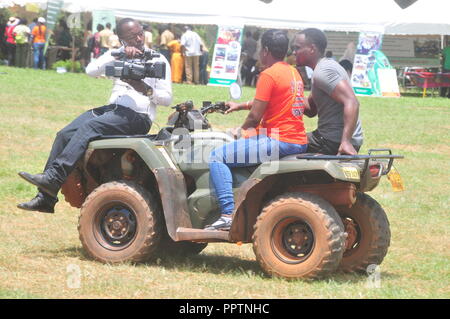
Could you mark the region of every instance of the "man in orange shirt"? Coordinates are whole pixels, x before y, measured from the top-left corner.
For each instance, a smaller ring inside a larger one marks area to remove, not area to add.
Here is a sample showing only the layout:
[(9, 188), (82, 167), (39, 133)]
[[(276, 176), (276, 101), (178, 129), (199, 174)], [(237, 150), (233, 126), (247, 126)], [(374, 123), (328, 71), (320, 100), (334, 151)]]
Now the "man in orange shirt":
[(45, 64), (44, 49), (46, 41), (46, 26), (44, 25), (46, 21), (44, 17), (39, 17), (37, 23), (37, 25), (33, 28), (32, 33), (32, 39), (34, 54), (33, 52), (34, 58), (34, 69), (40, 68), (45, 69)]
[(234, 203), (232, 188), (232, 177), (230, 168), (236, 167), (253, 166), (266, 161), (277, 160), (282, 157), (305, 152), (307, 147), (307, 139), (303, 121), (303, 114), (305, 107), (303, 84), (301, 77), (296, 69), (283, 61), (288, 50), (289, 40), (285, 32), (277, 30), (269, 30), (264, 33), (261, 40), (260, 62), (265, 66), (265, 70), (261, 73), (258, 81), (254, 100), (239, 104), (232, 102), (228, 102), (229, 109), (227, 113), (244, 109), (251, 109), (243, 125), (234, 134), (239, 135), (238, 131), (248, 138), (242, 138), (218, 148), (212, 151), (209, 160), (212, 182), (218, 198), (221, 211), (221, 217), (206, 229), (228, 230), (231, 226)]

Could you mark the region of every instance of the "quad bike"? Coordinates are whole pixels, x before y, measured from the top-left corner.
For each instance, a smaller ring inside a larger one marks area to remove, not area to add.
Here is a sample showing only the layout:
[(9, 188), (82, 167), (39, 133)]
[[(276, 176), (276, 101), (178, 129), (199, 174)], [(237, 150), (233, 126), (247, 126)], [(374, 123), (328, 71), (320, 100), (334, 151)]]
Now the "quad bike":
[(390, 243), (389, 222), (383, 209), (373, 198), (366, 194), (377, 186), (382, 176), (388, 174), (395, 158), (403, 158), (386, 150), (371, 150), (368, 155), (348, 156), (328, 156), (317, 154), (298, 154), (249, 167), (232, 169), (236, 207), (231, 229), (227, 231), (205, 230), (205, 226), (214, 222), (220, 215), (217, 201), (210, 184), (210, 174), (207, 160), (209, 154), (214, 148), (234, 140), (229, 134), (212, 130), (206, 117), (208, 113), (226, 111), (225, 103), (205, 102), (200, 110), (195, 110), (191, 101), (174, 106), (175, 111), (169, 119), (170, 126), (161, 129), (158, 134), (137, 136), (105, 136), (90, 143), (88, 150), (62, 188), (65, 198), (72, 206), (81, 208), (78, 227), (80, 239), (85, 250), (93, 259), (106, 263), (141, 262), (160, 254), (189, 255), (200, 253), (208, 244), (213, 242), (252, 243), (256, 259), (267, 274), (290, 279), (301, 278), (318, 278), (337, 270), (353, 272), (365, 271), (369, 265), (382, 263)]

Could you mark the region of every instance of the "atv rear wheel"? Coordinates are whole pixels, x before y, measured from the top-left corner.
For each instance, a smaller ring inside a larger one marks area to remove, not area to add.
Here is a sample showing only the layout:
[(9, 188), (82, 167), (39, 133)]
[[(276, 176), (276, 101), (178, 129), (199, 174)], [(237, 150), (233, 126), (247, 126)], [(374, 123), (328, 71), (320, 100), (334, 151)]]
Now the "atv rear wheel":
[(366, 272), (368, 266), (373, 264), (380, 265), (387, 253), (390, 242), (390, 230), (388, 218), (382, 207), (370, 196), (363, 193), (357, 193), (357, 198), (355, 203), (351, 208), (345, 207), (338, 207), (337, 210), (342, 219), (346, 231), (349, 235), (346, 242), (346, 247), (339, 269), (347, 272)]
[(116, 263), (128, 261), (140, 262), (148, 259), (156, 249), (160, 241), (162, 230), (162, 216), (150, 194), (139, 185), (133, 182), (124, 181), (106, 183), (98, 187), (88, 196), (81, 209), (78, 229), (81, 242), (84, 248), (92, 258), (105, 263)]
[(253, 242), (253, 248), (257, 259), (264, 271), (270, 275), (289, 279), (321, 277), (335, 270), (341, 261), (344, 249), (345, 236), (342, 222), (334, 208), (323, 199), (313, 194), (301, 193), (287, 193), (276, 198), (266, 205), (260, 214), (254, 227)]

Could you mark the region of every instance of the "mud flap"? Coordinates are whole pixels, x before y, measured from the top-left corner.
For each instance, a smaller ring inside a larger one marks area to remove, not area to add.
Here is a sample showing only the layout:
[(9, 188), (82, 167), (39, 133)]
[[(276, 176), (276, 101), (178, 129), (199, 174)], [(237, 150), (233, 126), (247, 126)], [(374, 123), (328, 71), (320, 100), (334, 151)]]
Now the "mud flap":
[(167, 228), (168, 234), (174, 241), (178, 241), (176, 230), (180, 227), (187, 228), (191, 228), (192, 226), (188, 210), (187, 201), (185, 180), (183, 174), (179, 171), (169, 168), (159, 168), (152, 170), (157, 181)]

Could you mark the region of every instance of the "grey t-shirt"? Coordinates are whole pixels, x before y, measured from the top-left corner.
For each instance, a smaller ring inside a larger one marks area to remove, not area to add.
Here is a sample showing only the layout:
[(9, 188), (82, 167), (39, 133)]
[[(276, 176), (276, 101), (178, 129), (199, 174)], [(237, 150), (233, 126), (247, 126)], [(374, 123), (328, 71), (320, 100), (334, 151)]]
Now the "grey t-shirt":
[[(331, 96), (332, 92), (340, 81), (344, 80), (350, 82), (347, 72), (337, 62), (332, 59), (324, 58), (319, 61), (314, 70), (311, 81), (312, 81), (311, 91), (312, 97), (317, 107), (318, 115), (318, 132), (325, 138), (334, 142), (340, 143), (341, 141), (344, 125), (344, 119), (343, 104), (336, 102)], [(359, 117), (357, 123), (352, 139), (352, 144), (356, 146), (361, 146), (363, 142), (363, 133)]]

